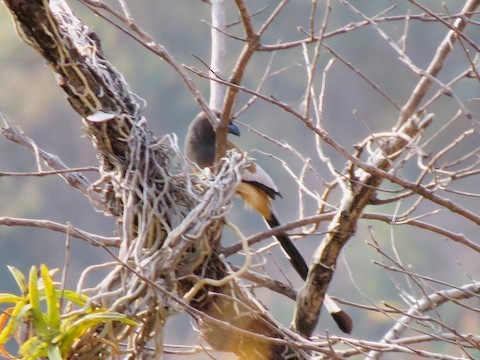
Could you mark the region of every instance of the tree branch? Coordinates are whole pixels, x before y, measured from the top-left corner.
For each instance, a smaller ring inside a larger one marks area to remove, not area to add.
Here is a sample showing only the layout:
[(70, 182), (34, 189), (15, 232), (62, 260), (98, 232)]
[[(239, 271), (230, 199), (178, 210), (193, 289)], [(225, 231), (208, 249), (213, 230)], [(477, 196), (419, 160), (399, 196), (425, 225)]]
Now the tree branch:
[(83, 231), (76, 228), (71, 225), (65, 225), (46, 220), (30, 219), (6, 217), (0, 217), (0, 225), (9, 226), (19, 226), (43, 228), (62, 233), (72, 236), (85, 241), (94, 246), (107, 247), (120, 247), (120, 239), (117, 237), (105, 237)]
[[(460, 289), (454, 289), (437, 292), (421, 299), (407, 311), (405, 315), (398, 319), (395, 325), (388, 331), (380, 342), (380, 344), (387, 344), (390, 342), (399, 338), (403, 332), (407, 330), (412, 321), (418, 316), (453, 299), (457, 300), (469, 298), (474, 294), (480, 294), (480, 283), (477, 282), (465, 285)], [(379, 351), (372, 351), (368, 353), (368, 359), (379, 359), (381, 354)]]
[[(106, 59), (96, 36), (73, 14), (64, 0), (6, 0), (5, 4), (13, 16), (21, 38), (43, 56), (55, 74), (71, 105), (84, 119), (87, 134), (96, 148), (100, 162), (100, 180), (94, 185), (104, 193), (106, 208), (117, 217), (121, 248), (117, 259), (119, 263), (100, 284), (91, 301), (133, 317), (138, 325), (134, 331), (126, 331), (120, 322), (112, 328), (100, 326), (89, 330), (71, 351), (71, 358), (104, 358), (112, 354), (120, 339), (127, 333), (129, 346), (126, 357), (158, 357), (162, 351), (162, 337), (165, 318), (185, 309), (174, 300), (186, 295), (201, 278), (215, 279), (219, 282), (205, 282), (188, 304), (203, 318), (200, 327), (202, 336), (214, 349), (233, 352), (244, 358), (279, 358), (280, 354), (301, 359), (307, 358), (304, 352), (293, 346), (292, 336), (298, 336), (281, 327), (247, 291), (238, 286), (236, 276), (231, 276), (219, 256), (222, 221), (240, 178), (240, 173), (248, 164), (241, 154), (233, 153), (229, 161), (221, 160), (218, 173), (212, 180), (188, 174), (188, 167), (173, 137), (165, 136), (159, 139), (146, 129), (146, 120), (123, 78)], [(158, 346), (152, 348), (147, 345), (153, 340)], [(126, 18), (127, 22), (134, 27), (133, 20)], [(228, 276), (232, 281), (224, 281)]]
[[(341, 249), (356, 231), (357, 222), (364, 208), (374, 196), (375, 189), (386, 179), (406, 185), (405, 181), (398, 181), (398, 177), (387, 172), (393, 161), (408, 144), (405, 138), (414, 139), (424, 127), (428, 126), (427, 119), (422, 120), (413, 115), (423, 95), (432, 83), (431, 78), (439, 72), (451, 48), (446, 48), (446, 44), (450, 44), (455, 34), (464, 30), (467, 23), (462, 17), (455, 21), (456, 32), (450, 31), (440, 46), (436, 56), (432, 61), (427, 71), (428, 75), (422, 78), (416, 90), (402, 112), (402, 117), (394, 130), (398, 135), (382, 142), (380, 149), (370, 156), (366, 164), (345, 152), (344, 156), (351, 161), (347, 173), (352, 181), (346, 185), (340, 208), (328, 229), (328, 233), (317, 250), (306, 282), (298, 297), (293, 326), (305, 336), (310, 336), (316, 326), (325, 294), (334, 272), (337, 259)], [(416, 185), (407, 187), (424, 197), (440, 204), (475, 222), (480, 224), (480, 217), (470, 212), (460, 208), (447, 199), (443, 199)], [(480, 2), (469, 0), (464, 8), (465, 19), (469, 18)], [(308, 122), (304, 122), (310, 127), (325, 141), (336, 148), (338, 147), (325, 133)], [(360, 167), (363, 171), (355, 176), (355, 166)]]

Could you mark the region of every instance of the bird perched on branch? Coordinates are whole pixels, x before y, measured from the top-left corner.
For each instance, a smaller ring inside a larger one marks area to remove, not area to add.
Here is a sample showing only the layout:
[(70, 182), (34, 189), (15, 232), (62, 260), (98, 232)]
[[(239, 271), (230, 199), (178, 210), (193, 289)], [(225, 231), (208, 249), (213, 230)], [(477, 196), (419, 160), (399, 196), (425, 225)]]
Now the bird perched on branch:
[[(237, 195), (244, 200), (247, 205), (261, 214), (270, 228), (274, 228), (280, 225), (272, 203), (276, 196), (281, 196), (276, 185), (270, 176), (258, 164), (252, 164), (241, 173), (242, 179), (236, 190)], [(201, 168), (212, 167), (215, 161), (216, 141), (215, 130), (204, 112), (200, 112), (194, 119), (188, 129), (185, 145), (185, 153), (188, 159), (195, 163)], [(298, 274), (306, 281), (308, 273), (308, 267), (303, 257), (285, 232), (275, 236)], [(352, 329), (352, 320), (326, 293), (324, 301), (325, 306), (341, 330), (349, 334)], [(237, 126), (231, 122), (228, 127), (228, 133), (239, 136), (240, 132)], [(227, 139), (227, 150), (234, 149), (243, 153), (234, 143)], [(215, 111), (216, 116), (220, 117), (221, 112)]]

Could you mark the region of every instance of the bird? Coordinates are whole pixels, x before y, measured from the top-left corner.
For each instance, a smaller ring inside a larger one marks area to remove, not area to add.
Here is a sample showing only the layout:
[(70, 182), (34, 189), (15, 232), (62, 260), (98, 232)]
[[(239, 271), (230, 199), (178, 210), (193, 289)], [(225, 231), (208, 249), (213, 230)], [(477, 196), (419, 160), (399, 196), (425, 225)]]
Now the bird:
[[(272, 203), (277, 196), (281, 197), (278, 187), (270, 176), (258, 164), (254, 163), (241, 172), (241, 181), (236, 189), (236, 193), (249, 207), (254, 209), (260, 214), (271, 229), (281, 225)], [(215, 163), (216, 140), (215, 131), (206, 114), (202, 111), (193, 119), (188, 128), (185, 140), (184, 152), (187, 158), (200, 169), (211, 168)], [(306, 281), (309, 269), (303, 257), (288, 235), (282, 232), (275, 235), (293, 267), (303, 280)], [(353, 327), (353, 322), (349, 315), (338, 306), (335, 301), (325, 294), (324, 303), (327, 310), (343, 332), (350, 334)], [(227, 129), (229, 133), (240, 137), (240, 131), (236, 123), (230, 122)], [(227, 139), (227, 150), (235, 149), (241, 153), (243, 153), (233, 142)], [(221, 111), (215, 110), (214, 114), (220, 119)]]

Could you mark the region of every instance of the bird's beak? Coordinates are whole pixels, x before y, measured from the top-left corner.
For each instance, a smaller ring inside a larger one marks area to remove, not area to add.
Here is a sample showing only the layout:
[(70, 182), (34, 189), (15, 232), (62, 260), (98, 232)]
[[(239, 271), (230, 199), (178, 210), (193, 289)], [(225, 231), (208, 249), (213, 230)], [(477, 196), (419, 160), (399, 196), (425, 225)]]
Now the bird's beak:
[(228, 133), (230, 133), (237, 136), (240, 136), (240, 131), (237, 125), (230, 123), (228, 126)]

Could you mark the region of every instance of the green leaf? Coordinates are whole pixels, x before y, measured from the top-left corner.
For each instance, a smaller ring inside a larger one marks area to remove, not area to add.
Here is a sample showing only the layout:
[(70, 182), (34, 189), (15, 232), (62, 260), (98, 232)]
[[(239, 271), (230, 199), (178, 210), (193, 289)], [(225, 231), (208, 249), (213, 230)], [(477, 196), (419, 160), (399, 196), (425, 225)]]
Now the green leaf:
[(26, 295), (28, 290), (27, 286), (27, 282), (25, 277), (22, 272), (15, 267), (11, 266), (7, 266), (8, 270), (10, 271), (18, 286), (20, 290), (23, 295)]
[(130, 319), (125, 315), (120, 313), (114, 312), (97, 312), (83, 316), (72, 324), (72, 326), (82, 325), (86, 324), (93, 325), (100, 323), (115, 321), (122, 322), (129, 325), (136, 326), (137, 324), (136, 322)]
[(56, 346), (51, 345), (48, 349), (48, 356), (49, 360), (62, 360), (62, 356), (60, 350), (58, 346)]
[(0, 333), (0, 344), (4, 344), (9, 341), (11, 337), (16, 331), (20, 324), (20, 319), (29, 311), (31, 307), (24, 302), (17, 302), (11, 313), (10, 318), (7, 324)]
[(60, 306), (56, 294), (53, 282), (48, 270), (47, 266), (41, 264), (41, 273), (45, 289), (45, 295), (47, 307), (47, 324), (50, 329), (50, 331), (55, 330), (59, 331), (60, 325)]
[(33, 319), (33, 325), (35, 329), (35, 333), (40, 336), (46, 333), (47, 327), (42, 311), (38, 286), (38, 281), (37, 268), (34, 266), (32, 266), (29, 276), (29, 293), (30, 303), (32, 307), (31, 311)]
[(89, 297), (85, 295), (81, 294), (78, 294), (77, 292), (69, 290), (57, 290), (59, 289), (55, 290), (56, 294), (56, 296), (70, 302), (80, 306), (82, 307), (86, 305), (86, 303), (89, 299)]
[(0, 293), (0, 303), (16, 303), (22, 301), (24, 301), (24, 298), (13, 294), (4, 293)]
[(101, 311), (103, 312), (97, 312), (83, 316), (71, 323), (67, 325), (64, 332), (65, 336), (61, 339), (54, 339), (61, 342), (61, 346), (62, 354), (66, 354), (69, 350), (74, 342), (88, 330), (97, 325), (113, 321), (118, 321), (134, 326), (138, 325), (137, 323), (127, 317), (126, 315), (114, 312), (109, 313)]
[(43, 341), (37, 336), (32, 336), (26, 341), (22, 344), (19, 350), (19, 354), (23, 356), (25, 360), (28, 359), (37, 359), (41, 357), (45, 357), (47, 354), (47, 349), (49, 345), (47, 342)]

